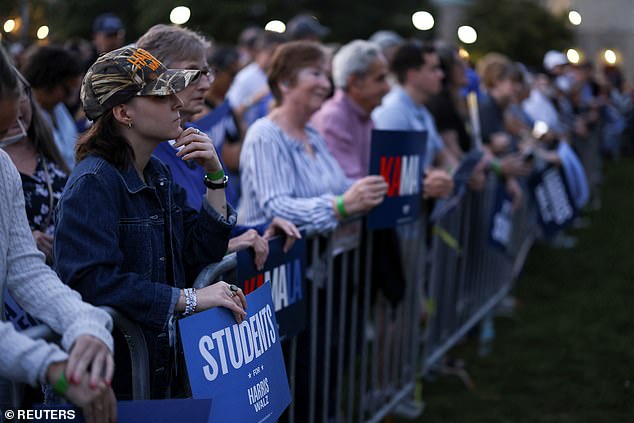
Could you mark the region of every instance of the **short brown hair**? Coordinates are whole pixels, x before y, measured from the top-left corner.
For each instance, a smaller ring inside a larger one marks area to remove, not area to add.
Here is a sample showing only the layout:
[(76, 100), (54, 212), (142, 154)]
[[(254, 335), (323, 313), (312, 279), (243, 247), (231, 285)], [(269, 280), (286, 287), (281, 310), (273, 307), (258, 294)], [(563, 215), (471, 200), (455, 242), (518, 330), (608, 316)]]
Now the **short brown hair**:
[(481, 78), (483, 86), (487, 89), (491, 89), (499, 82), (508, 79), (517, 80), (518, 76), (518, 70), (514, 63), (506, 56), (498, 53), (489, 53), (480, 60), (477, 65), (477, 71)]
[(186, 28), (162, 24), (157, 24), (152, 27), (143, 35), (137, 40), (136, 47), (141, 48), (150, 52), (155, 57), (169, 68), (174, 62), (190, 60), (201, 57), (206, 59), (211, 43), (202, 35)]
[(292, 85), (296, 82), (297, 73), (303, 68), (325, 62), (326, 58), (326, 54), (322, 46), (318, 42), (304, 41), (295, 41), (282, 44), (276, 48), (272, 58), (272, 63), (268, 75), (268, 84), (273, 95), (278, 105), (282, 103), (282, 94), (278, 86), (279, 82), (287, 82)]

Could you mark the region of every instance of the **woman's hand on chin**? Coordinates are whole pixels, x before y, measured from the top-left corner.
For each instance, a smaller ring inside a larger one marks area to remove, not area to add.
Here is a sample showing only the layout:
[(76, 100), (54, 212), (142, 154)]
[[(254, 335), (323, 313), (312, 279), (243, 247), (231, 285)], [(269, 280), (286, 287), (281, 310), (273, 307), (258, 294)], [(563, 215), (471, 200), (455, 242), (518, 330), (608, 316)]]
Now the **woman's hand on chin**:
[(211, 173), (216, 172), (221, 169), (220, 160), (211, 140), (205, 133), (195, 128), (191, 127), (185, 129), (175, 140), (174, 148), (178, 148), (183, 147), (177, 152), (177, 156), (184, 160), (193, 160), (198, 164), (204, 168), (207, 173)]

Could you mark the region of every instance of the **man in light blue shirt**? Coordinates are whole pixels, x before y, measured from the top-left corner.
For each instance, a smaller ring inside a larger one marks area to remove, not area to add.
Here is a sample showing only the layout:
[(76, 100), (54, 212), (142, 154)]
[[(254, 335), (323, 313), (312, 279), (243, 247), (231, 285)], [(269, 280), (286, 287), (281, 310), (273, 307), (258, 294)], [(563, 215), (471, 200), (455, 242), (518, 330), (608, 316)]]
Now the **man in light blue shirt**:
[(385, 96), (381, 105), (373, 112), (372, 117), (377, 129), (426, 131), (428, 135), (427, 140), (427, 152), (424, 165), (427, 172), (424, 184), (424, 191), (427, 197), (443, 197), (451, 193), (453, 186), (451, 178), (447, 171), (455, 168), (458, 163), (457, 159), (445, 148), (442, 139), (438, 133), (432, 116), (423, 103), (431, 96), (440, 92), (443, 75), (438, 56), (433, 47), (414, 43), (408, 43), (399, 47), (395, 53), (391, 63), (391, 69), (396, 76), (399, 83)]

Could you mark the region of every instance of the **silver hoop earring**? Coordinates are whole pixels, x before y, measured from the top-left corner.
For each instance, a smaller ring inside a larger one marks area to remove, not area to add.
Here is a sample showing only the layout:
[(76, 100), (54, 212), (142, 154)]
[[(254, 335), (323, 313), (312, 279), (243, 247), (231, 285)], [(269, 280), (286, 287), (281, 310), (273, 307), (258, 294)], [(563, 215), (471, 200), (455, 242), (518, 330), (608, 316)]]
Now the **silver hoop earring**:
[(131, 129), (132, 127), (132, 122), (130, 122), (132, 121), (128, 122), (128, 128)]

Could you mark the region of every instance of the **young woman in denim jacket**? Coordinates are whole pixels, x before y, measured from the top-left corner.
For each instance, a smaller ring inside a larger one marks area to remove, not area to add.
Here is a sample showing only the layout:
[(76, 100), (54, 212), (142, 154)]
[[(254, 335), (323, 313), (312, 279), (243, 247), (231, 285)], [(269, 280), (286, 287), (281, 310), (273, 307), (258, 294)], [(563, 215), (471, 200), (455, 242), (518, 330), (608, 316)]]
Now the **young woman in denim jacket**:
[[(187, 289), (203, 266), (221, 260), (227, 249), (229, 235), (237, 215), (226, 202), (224, 191), (226, 180), (211, 140), (195, 128), (181, 129), (179, 111), (183, 104), (175, 94), (200, 77), (200, 72), (192, 70), (168, 70), (145, 50), (127, 47), (102, 55), (88, 71), (82, 84), (81, 99), (86, 114), (95, 124), (78, 142), (77, 161), (58, 206), (54, 250), (57, 270), (61, 277), (93, 304), (114, 306), (138, 323), (144, 331), (149, 353), (152, 398), (164, 398), (169, 391), (172, 371), (175, 367), (172, 317), (220, 306), (230, 308), (239, 324), (245, 317), (246, 301), (242, 292), (223, 282), (198, 290)], [(193, 160), (205, 169), (207, 190), (200, 213), (186, 206), (186, 195), (183, 189), (174, 183), (168, 168), (152, 155), (154, 148), (165, 139), (175, 139), (182, 160)], [(129, 395), (129, 363), (118, 362), (114, 382), (115, 391), (121, 399)], [(117, 354), (125, 343), (116, 342)], [(127, 354), (118, 354), (118, 361)]]

